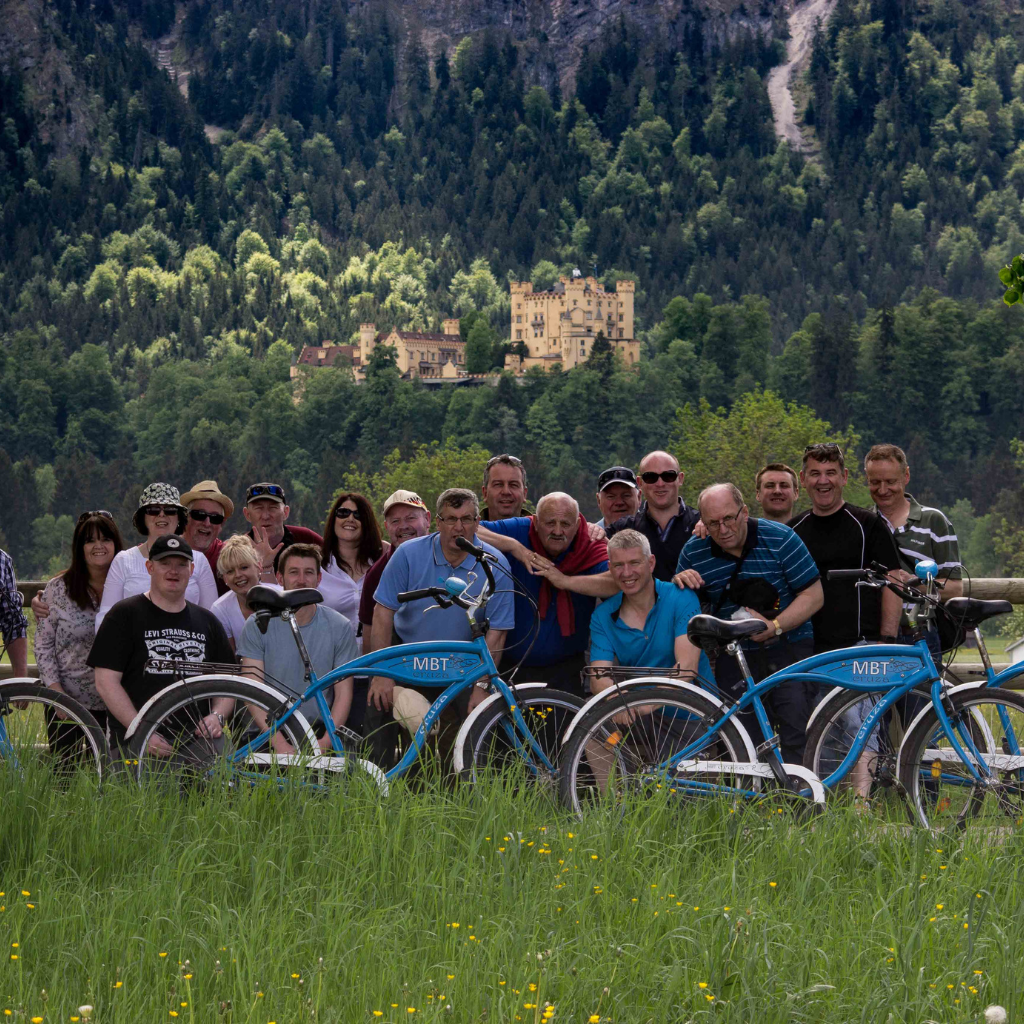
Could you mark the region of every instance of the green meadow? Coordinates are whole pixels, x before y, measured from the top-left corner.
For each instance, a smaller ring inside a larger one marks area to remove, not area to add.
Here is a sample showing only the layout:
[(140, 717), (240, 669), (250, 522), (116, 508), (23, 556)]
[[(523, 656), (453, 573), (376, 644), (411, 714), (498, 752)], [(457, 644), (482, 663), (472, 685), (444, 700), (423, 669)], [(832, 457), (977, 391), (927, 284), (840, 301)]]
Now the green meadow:
[(1013, 1022), (1021, 1008), (1024, 845), (1012, 828), (938, 837), (898, 824), (882, 824), (842, 807), (806, 821), (771, 806), (736, 810), (720, 804), (642, 803), (578, 820), (557, 807), (546, 793), (513, 793), (492, 782), (477, 788), (395, 784), (384, 801), (358, 784), (322, 796), (306, 792), (145, 792), (115, 779), (101, 789), (80, 779), (64, 790), (46, 775), (0, 774), (0, 1016), (14, 1022), (295, 1024), (302, 1021), (618, 1022), (979, 1021), (987, 1004), (1002, 1004)]

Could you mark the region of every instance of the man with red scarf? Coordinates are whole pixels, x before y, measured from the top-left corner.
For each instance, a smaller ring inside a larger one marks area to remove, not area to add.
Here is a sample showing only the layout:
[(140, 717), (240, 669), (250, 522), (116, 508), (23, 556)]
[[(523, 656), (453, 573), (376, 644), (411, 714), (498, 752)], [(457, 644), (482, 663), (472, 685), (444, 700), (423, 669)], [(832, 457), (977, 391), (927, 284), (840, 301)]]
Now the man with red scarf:
[(604, 539), (593, 540), (577, 503), (569, 494), (554, 492), (539, 499), (535, 515), (480, 523), (479, 538), (508, 554), (517, 585), (515, 597), (515, 626), (506, 639), (506, 665), (523, 662), (515, 680), (522, 682), (541, 681), (555, 688), (581, 693), (580, 671), (585, 664), (590, 622), (597, 598), (617, 591), (608, 574), (607, 548)]

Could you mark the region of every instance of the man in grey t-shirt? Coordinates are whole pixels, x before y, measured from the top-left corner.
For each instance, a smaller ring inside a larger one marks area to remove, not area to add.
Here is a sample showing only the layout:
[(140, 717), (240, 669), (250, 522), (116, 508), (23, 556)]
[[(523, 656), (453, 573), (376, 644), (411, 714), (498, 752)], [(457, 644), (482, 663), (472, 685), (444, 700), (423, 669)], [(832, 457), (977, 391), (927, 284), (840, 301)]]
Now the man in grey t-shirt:
[[(304, 667), (289, 625), (277, 617), (271, 619), (266, 634), (260, 632), (254, 615), (247, 621), (236, 648), (244, 667), (265, 672), (291, 694), (299, 696), (304, 690)], [(320, 677), (359, 656), (353, 628), (345, 617), (332, 609), (319, 605), (311, 605), (296, 610), (295, 617), (314, 672)], [(314, 545), (297, 543), (283, 550), (278, 560), (277, 579), (285, 591), (317, 587), (321, 579), (320, 553)], [(352, 698), (352, 678), (347, 678), (324, 691), (335, 725), (343, 725), (348, 717)], [(301, 712), (319, 733), (322, 720), (315, 698), (301, 704)], [(279, 736), (274, 741), (279, 753), (290, 752), (283, 738)], [(330, 737), (326, 733), (318, 740), (321, 750), (331, 749)], [(255, 719), (260, 713), (250, 709)], [(265, 719), (257, 723), (265, 728)]]

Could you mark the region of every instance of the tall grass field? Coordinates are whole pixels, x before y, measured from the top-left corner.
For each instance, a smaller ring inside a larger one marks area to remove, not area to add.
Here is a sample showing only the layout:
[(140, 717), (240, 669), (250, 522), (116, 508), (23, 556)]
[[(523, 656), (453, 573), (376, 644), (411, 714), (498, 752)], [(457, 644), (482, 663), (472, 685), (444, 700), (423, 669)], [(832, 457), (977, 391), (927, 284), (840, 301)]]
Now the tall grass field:
[(495, 782), (477, 788), (395, 784), (386, 800), (359, 786), (330, 793), (141, 790), (117, 779), (99, 788), (81, 779), (62, 789), (51, 776), (0, 773), (0, 1020), (17, 1024), (88, 1021), (94, 1024), (270, 1024), (445, 1021), (474, 1022), (925, 1022), (981, 1021), (988, 1004), (1001, 1004), (1014, 1022), (1024, 1005), (1024, 845), (1013, 825), (940, 838), (901, 824), (883, 824), (841, 807), (805, 821), (784, 808), (739, 809), (717, 804), (641, 803), (577, 820), (542, 793), (511, 793)]

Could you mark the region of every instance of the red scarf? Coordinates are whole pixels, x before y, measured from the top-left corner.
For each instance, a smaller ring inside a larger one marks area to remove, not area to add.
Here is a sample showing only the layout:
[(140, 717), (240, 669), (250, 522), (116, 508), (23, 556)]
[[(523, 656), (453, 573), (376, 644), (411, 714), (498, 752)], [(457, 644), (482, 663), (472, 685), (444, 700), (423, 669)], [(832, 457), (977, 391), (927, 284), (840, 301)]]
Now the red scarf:
[[(577, 531), (572, 544), (557, 567), (565, 575), (579, 574), (608, 559), (606, 540), (594, 541), (590, 539), (587, 521), (580, 513)], [(546, 617), (553, 593), (556, 597), (557, 615), (562, 637), (569, 637), (575, 632), (575, 615), (571, 592), (554, 588), (547, 579), (541, 579), (538, 612), (542, 620)], [(531, 516), (529, 542), (533, 551), (553, 561), (545, 550), (536, 527), (536, 516)]]

